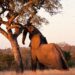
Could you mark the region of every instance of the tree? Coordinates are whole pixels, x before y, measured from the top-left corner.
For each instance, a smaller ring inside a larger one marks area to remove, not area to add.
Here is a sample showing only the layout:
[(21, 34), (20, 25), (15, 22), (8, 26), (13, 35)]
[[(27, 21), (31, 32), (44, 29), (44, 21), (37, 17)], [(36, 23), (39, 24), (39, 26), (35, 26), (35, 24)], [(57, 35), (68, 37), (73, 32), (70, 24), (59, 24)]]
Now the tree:
[[(52, 15), (56, 13), (58, 13), (58, 8), (61, 8), (62, 7), (60, 3), (60, 0), (0, 0), (0, 33), (6, 37), (10, 42), (12, 47), (13, 54), (14, 54), (15, 61), (16, 61), (21, 70), (23, 70), (23, 65), (22, 58), (20, 53), (19, 46), (17, 41), (17, 37), (18, 37), (21, 32), (22, 34), (23, 26), (24, 25), (26, 24), (29, 19), (30, 23), (31, 21), (33, 25), (41, 25), (41, 23), (45, 21), (45, 19), (40, 17), (40, 16), (37, 15), (38, 10), (37, 12), (38, 9), (39, 11), (41, 7), (42, 8), (44, 9)], [(3, 13), (4, 15), (4, 11), (5, 12), (8, 11), (8, 13), (6, 17), (8, 18), (8, 21), (4, 21), (1, 16)], [(6, 26), (6, 30), (3, 30), (3, 28), (1, 26), (4, 24)], [(12, 28), (15, 28), (15, 33), (13, 33)]]

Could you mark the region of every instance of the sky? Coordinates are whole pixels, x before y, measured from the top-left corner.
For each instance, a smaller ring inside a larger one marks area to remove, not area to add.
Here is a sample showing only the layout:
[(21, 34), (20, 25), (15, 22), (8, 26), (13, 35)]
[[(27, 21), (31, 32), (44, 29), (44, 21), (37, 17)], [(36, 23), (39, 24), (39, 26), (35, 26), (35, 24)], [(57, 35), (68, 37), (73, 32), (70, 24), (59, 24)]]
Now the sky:
[[(65, 42), (72, 45), (75, 45), (75, 0), (61, 0), (62, 5), (63, 7), (62, 12), (55, 15), (51, 16), (42, 9), (40, 10), (38, 14), (41, 15), (41, 16), (46, 18), (49, 22), (49, 24), (45, 25), (43, 25), (40, 29), (40, 30), (42, 33), (47, 39), (48, 43), (56, 43)], [(0, 34), (0, 48), (3, 48), (1, 49), (6, 48), (7, 48), (11, 47), (10, 43), (4, 36)], [(29, 42), (28, 36), (28, 34), (25, 42), (25, 45), (22, 45), (22, 41), (21, 43), (22, 38), (20, 35), (18, 38), (18, 42), (20, 46), (28, 47), (30, 40)]]

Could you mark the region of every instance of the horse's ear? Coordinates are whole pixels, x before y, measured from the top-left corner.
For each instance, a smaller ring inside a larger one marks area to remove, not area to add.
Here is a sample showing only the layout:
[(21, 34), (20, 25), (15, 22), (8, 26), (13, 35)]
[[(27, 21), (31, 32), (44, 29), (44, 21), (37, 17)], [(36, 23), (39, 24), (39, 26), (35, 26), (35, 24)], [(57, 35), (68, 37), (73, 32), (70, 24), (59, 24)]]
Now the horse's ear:
[(35, 49), (39, 47), (40, 45), (40, 35), (38, 34), (36, 35), (34, 35), (31, 40), (31, 47)]

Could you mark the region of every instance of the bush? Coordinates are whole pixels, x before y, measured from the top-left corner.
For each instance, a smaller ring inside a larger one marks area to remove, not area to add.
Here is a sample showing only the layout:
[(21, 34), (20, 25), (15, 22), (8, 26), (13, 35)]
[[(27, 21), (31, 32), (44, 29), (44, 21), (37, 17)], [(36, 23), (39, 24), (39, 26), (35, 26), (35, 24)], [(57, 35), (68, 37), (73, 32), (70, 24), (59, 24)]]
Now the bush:
[(71, 60), (71, 53), (69, 52), (64, 51), (63, 54), (64, 52), (64, 56), (68, 63), (69, 60)]
[(75, 65), (75, 63), (71, 60), (68, 61), (68, 66), (70, 67), (74, 67)]
[(69, 52), (64, 51), (63, 54), (64, 52), (64, 56), (67, 61), (68, 66), (71, 67), (75, 66), (75, 64), (73, 60), (72, 62), (71, 53)]
[(15, 66), (12, 64), (15, 64), (14, 57), (12, 55), (6, 54), (0, 54), (0, 70), (3, 70), (8, 69), (6, 70), (11, 69), (12, 65)]

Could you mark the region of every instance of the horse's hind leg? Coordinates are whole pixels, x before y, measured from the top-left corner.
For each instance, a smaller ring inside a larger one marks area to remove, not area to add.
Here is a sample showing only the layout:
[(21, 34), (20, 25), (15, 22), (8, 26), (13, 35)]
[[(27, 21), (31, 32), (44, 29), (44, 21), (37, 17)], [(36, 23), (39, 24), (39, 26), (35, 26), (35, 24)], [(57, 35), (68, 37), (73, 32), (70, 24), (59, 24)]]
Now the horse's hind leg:
[(47, 68), (41, 63), (37, 60), (37, 68), (41, 70), (43, 70)]
[(62, 68), (66, 70), (69, 70), (69, 68), (67, 64), (66, 62), (65, 64), (65, 60), (62, 58), (61, 57)]
[(46, 67), (36, 59), (36, 60), (31, 59), (31, 66), (32, 70), (34, 70), (38, 69), (42, 70), (46, 69)]

